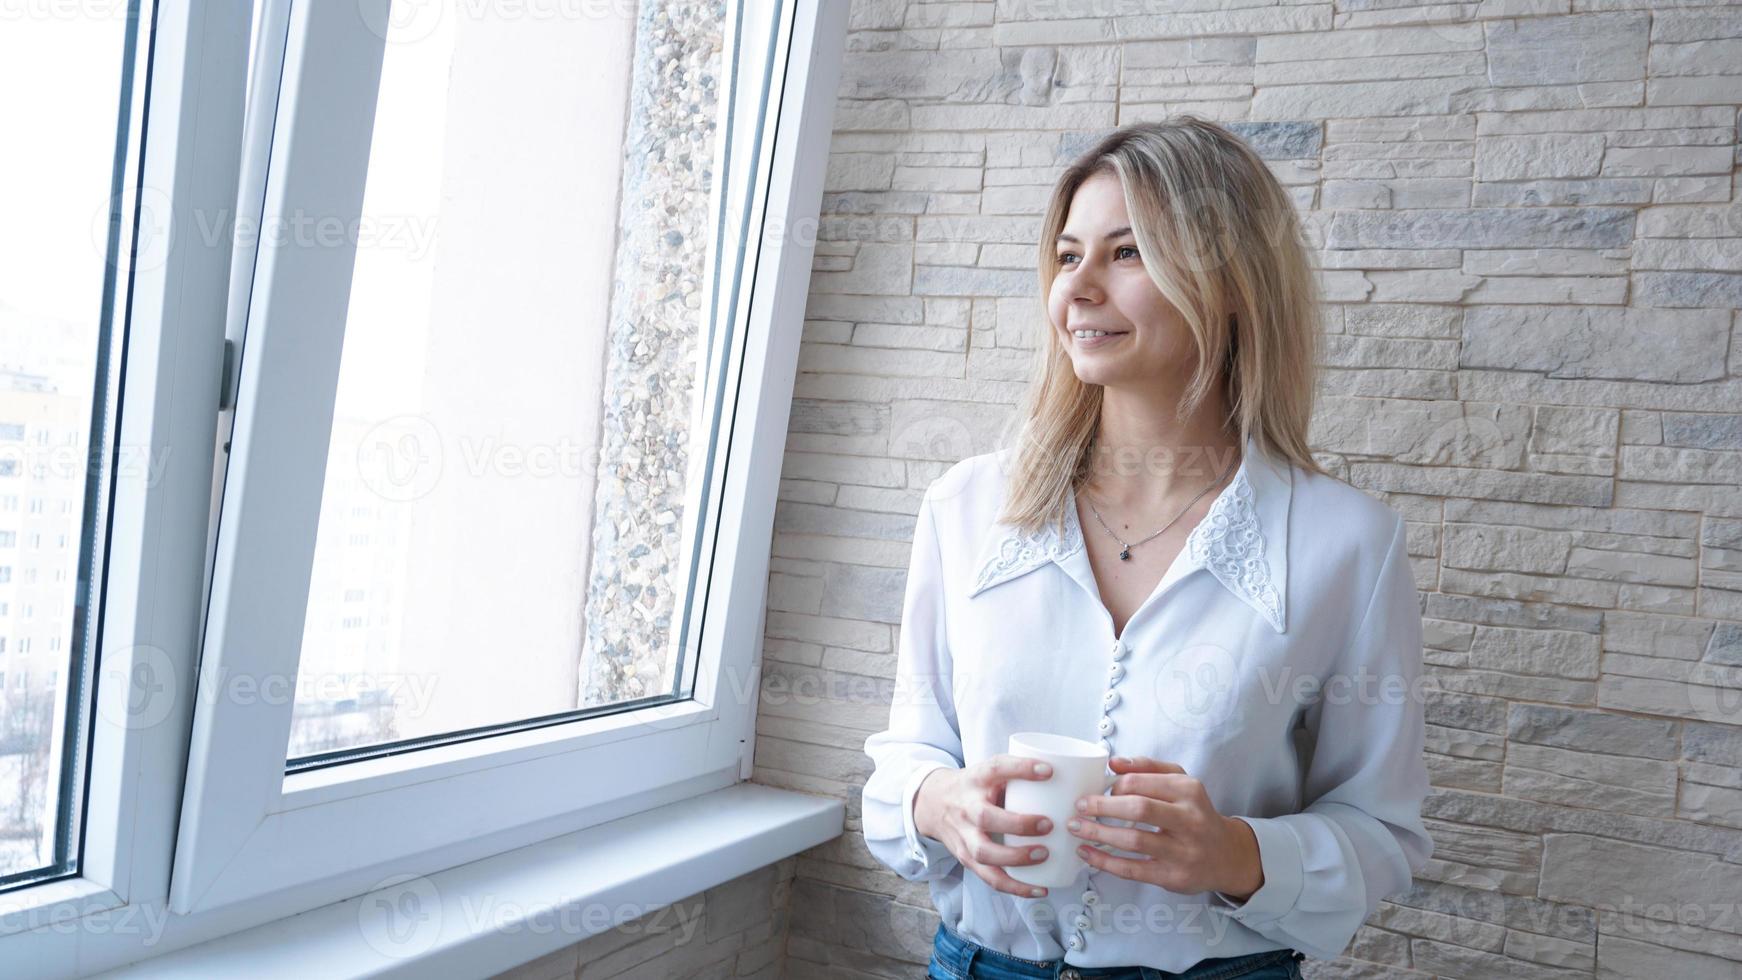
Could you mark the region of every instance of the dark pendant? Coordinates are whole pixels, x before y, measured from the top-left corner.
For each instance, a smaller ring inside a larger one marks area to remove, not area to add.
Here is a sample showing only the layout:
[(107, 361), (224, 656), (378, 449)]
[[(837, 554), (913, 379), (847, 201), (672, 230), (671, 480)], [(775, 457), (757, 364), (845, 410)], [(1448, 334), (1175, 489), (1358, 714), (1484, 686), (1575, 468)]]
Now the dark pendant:
[(1123, 560), (1130, 560), (1130, 552), (1128, 547), (1121, 550), (1119, 557)]

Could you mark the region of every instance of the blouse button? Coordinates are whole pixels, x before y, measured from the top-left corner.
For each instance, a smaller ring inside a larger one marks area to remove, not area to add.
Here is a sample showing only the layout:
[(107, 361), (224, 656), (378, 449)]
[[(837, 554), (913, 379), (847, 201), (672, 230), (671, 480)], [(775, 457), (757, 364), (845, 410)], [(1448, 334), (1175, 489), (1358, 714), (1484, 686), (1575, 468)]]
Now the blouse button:
[(1097, 905), (1100, 900), (1097, 891), (1090, 889), (1084, 892), (1081, 898), (1083, 904), (1089, 906)]
[(1119, 703), (1120, 695), (1117, 691), (1109, 689), (1105, 692), (1103, 700), (1106, 708), (1110, 709), (1114, 707)]
[(1116, 682), (1124, 675), (1124, 667), (1120, 664), (1116, 662), (1110, 665), (1109, 675), (1112, 681)]
[(1077, 930), (1086, 930), (1090, 929), (1092, 925), (1092, 921), (1086, 913), (1079, 913), (1074, 922), (1074, 924)]
[(1114, 731), (1114, 722), (1110, 718), (1103, 716), (1099, 722), (1099, 730), (1102, 735), (1107, 735)]
[(1079, 951), (1084, 947), (1084, 938), (1080, 932), (1073, 931), (1067, 941), (1067, 946), (1070, 950)]
[(1115, 660), (1123, 659), (1128, 654), (1129, 650), (1128, 646), (1121, 641), (1117, 640), (1113, 642), (1112, 651), (1112, 655)]

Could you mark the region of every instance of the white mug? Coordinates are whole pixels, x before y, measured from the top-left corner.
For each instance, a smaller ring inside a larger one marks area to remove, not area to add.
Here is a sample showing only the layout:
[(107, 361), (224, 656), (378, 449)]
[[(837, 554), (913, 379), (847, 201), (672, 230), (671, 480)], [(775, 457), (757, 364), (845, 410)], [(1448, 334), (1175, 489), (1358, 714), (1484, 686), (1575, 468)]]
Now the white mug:
[(1076, 847), (1086, 842), (1065, 828), (1067, 820), (1078, 816), (1074, 802), (1081, 797), (1107, 793), (1117, 776), (1109, 770), (1110, 752), (1097, 743), (1062, 735), (1039, 732), (1017, 732), (1009, 737), (1008, 754), (1044, 761), (1053, 767), (1051, 776), (1043, 780), (1013, 778), (1005, 784), (1004, 809), (1014, 814), (1043, 815), (1052, 820), (1052, 832), (1036, 837), (1007, 833), (1001, 835), (1006, 845), (1027, 848), (1037, 845), (1047, 847), (1047, 859), (1035, 864), (1005, 866), (1005, 871), (1016, 881), (1050, 888), (1069, 886), (1088, 864), (1077, 854)]

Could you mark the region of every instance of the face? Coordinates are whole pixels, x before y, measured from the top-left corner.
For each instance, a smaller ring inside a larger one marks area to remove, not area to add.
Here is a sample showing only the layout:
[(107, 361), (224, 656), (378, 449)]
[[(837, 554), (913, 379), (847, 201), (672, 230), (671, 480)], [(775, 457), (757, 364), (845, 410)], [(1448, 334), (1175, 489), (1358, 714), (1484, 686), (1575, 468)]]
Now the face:
[[(1054, 245), (1060, 266), (1048, 298), (1049, 319), (1082, 382), (1110, 386), (1151, 386), (1190, 373), (1191, 335), (1176, 309), (1166, 301), (1147, 272), (1133, 236), (1121, 184), (1116, 174), (1101, 172), (1087, 179), (1074, 194), (1061, 240)], [(1078, 336), (1078, 330), (1102, 331), (1108, 336)]]

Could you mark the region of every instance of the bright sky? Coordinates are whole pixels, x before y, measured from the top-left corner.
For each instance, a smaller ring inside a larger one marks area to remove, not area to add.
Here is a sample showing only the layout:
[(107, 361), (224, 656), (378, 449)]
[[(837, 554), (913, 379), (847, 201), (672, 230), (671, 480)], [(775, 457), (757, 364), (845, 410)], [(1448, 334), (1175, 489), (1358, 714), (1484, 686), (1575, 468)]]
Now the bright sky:
[(24, 311), (81, 323), (96, 324), (103, 276), (105, 226), (114, 156), (125, 21), (124, 13), (111, 10), (120, 4), (92, 4), (93, 13), (81, 19), (25, 19), (0, 21), (0, 129), (9, 144), (0, 157), (0, 217), (6, 234), (0, 234), (0, 301)]
[[(8, 134), (8, 151), (0, 155), (0, 302), (26, 315), (68, 321), (80, 327), (81, 349), (66, 354), (89, 358), (99, 320), (126, 29), (125, 0), (89, 0), (78, 17), (24, 17), (16, 12), (39, 7), (9, 7), (0, 20), (0, 103), (0, 132)], [(419, 409), (443, 170), (447, 79), (453, 55), (453, 16), (403, 26), (419, 31), (415, 43), (388, 43), (362, 221), (351, 229), (359, 241), (341, 382), (340, 412), (376, 418)], [(56, 12), (75, 5), (59, 4), (39, 8)]]

